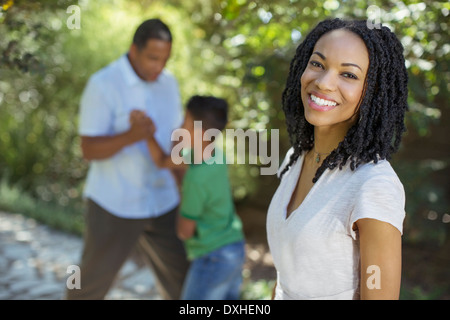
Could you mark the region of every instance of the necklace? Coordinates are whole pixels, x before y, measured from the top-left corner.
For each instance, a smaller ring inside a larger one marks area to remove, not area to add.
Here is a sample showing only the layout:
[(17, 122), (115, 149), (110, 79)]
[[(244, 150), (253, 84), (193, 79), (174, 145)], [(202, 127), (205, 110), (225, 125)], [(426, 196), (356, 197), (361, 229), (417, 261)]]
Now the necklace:
[(315, 149), (313, 150), (316, 156), (315, 157), (315, 162), (318, 163), (320, 162), (320, 157), (323, 155), (328, 155), (331, 153), (319, 153), (315, 151)]

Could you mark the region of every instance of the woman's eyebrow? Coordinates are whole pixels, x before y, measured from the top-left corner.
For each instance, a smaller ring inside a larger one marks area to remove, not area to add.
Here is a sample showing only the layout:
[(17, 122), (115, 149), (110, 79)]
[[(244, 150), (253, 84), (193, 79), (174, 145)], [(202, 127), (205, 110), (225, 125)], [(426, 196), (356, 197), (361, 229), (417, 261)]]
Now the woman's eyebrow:
[[(360, 68), (357, 64), (351, 63), (342, 63), (341, 66), (353, 66), (359, 68), (362, 72), (361, 66)], [(313, 52), (313, 54), (317, 54), (319, 56), (324, 60), (326, 60), (326, 57), (321, 53), (317, 51)]]
[(317, 51), (315, 52), (313, 52), (313, 54), (317, 54), (318, 55), (324, 60), (326, 60), (325, 56), (321, 53)]
[(353, 66), (359, 68), (362, 72), (362, 70), (357, 64), (349, 63), (342, 63), (341, 66)]

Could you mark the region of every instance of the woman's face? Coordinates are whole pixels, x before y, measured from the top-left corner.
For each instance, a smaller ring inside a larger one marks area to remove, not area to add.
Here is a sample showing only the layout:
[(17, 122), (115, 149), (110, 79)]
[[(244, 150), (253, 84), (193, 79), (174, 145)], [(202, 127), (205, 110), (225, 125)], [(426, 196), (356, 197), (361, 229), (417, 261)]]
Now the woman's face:
[(317, 41), (307, 66), (301, 77), (301, 96), (305, 111), (306, 120), (311, 124), (317, 127), (324, 126), (345, 126), (347, 130), (356, 122), (358, 113), (358, 106), (363, 90), (369, 63), (369, 57), (367, 49), (363, 41), (359, 36), (348, 30), (338, 29), (325, 34)]

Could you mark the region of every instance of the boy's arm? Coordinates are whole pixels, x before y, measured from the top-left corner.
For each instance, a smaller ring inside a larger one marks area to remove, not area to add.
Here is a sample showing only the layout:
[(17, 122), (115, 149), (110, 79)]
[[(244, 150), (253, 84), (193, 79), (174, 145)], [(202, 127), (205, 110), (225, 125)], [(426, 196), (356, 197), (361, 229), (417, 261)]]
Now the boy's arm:
[[(151, 136), (147, 138), (146, 142), (151, 156), (156, 166), (160, 168), (182, 169), (186, 168), (183, 163), (177, 165), (172, 161), (171, 156), (165, 154), (163, 150), (159, 145), (154, 136), (156, 128), (151, 118), (146, 115), (143, 111), (139, 110), (133, 110), (130, 115), (130, 122), (132, 126), (136, 123), (145, 123), (148, 127)], [(175, 175), (176, 179), (178, 177)]]
[(171, 156), (165, 154), (154, 137), (153, 135), (152, 137), (147, 139), (147, 145), (149, 149), (152, 158), (155, 164), (160, 168), (182, 169), (186, 167), (183, 163), (177, 164), (176, 164), (172, 161)]
[(186, 240), (190, 238), (194, 235), (196, 227), (196, 223), (195, 220), (192, 220), (184, 217), (180, 215), (178, 215), (177, 224), (177, 236), (182, 240)]

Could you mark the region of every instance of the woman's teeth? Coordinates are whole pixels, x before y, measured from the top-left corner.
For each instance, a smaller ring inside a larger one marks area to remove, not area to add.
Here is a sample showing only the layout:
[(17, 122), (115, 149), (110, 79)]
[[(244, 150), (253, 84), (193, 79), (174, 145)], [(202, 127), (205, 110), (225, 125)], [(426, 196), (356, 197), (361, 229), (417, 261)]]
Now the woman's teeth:
[(322, 99), (317, 97), (312, 94), (311, 95), (311, 100), (315, 102), (317, 104), (323, 106), (335, 106), (338, 104), (335, 102), (331, 101)]

